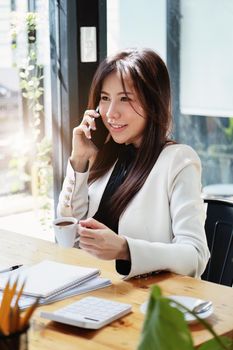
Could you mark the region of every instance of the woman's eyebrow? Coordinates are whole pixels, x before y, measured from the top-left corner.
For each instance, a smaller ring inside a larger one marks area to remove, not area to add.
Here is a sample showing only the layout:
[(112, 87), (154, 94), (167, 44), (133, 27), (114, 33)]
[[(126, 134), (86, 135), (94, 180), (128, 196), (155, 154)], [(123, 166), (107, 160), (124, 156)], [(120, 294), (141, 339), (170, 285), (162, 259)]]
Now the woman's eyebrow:
[[(133, 93), (128, 91), (123, 92), (125, 91), (123, 91), (116, 94), (119, 95), (123, 95), (121, 94), (126, 95), (133, 95)], [(110, 95), (109, 93), (105, 91), (101, 91), (101, 94)]]

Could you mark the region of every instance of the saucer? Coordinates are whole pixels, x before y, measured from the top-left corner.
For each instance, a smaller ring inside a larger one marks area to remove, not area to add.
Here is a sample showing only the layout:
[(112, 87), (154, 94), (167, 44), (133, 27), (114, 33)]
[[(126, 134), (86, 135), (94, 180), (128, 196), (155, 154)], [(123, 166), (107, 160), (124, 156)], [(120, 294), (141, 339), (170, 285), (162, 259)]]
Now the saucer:
[[(191, 309), (195, 306), (202, 302), (204, 302), (204, 300), (192, 297), (184, 296), (180, 296), (172, 295), (174, 296), (169, 296), (168, 298), (176, 301), (182, 304), (188, 308)], [(210, 308), (210, 309), (205, 312), (201, 313), (198, 314), (199, 318), (203, 319), (207, 319), (208, 318), (212, 315), (214, 310), (212, 305)], [(185, 320), (190, 324), (198, 322), (198, 321), (193, 315), (188, 313), (184, 313)], [(145, 314), (147, 309), (148, 301), (145, 301), (140, 307), (140, 311), (144, 314)]]

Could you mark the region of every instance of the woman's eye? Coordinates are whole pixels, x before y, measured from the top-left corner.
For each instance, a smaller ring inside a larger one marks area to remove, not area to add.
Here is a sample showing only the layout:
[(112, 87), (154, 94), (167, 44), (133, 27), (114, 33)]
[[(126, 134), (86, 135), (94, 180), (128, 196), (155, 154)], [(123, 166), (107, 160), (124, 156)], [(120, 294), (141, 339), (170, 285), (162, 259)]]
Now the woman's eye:
[(108, 96), (101, 96), (101, 100), (106, 101), (108, 101), (109, 100)]
[(121, 101), (126, 102), (130, 101), (132, 99), (128, 98), (130, 97), (125, 96), (121, 97)]

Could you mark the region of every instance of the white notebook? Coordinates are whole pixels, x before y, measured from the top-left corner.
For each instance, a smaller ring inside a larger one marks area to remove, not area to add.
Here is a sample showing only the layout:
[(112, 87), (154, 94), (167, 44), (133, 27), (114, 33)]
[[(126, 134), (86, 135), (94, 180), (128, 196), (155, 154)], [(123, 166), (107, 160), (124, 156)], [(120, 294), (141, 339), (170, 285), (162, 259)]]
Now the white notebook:
[[(20, 268), (10, 273), (10, 279), (12, 284), (17, 277), (18, 279), (18, 289), (20, 289), (21, 284), (26, 281), (23, 294), (25, 295), (43, 298), (50, 298), (81, 284), (99, 275), (100, 271), (95, 268), (82, 267), (77, 265), (71, 265), (48, 260), (44, 260), (37, 264), (27, 267)], [(0, 290), (4, 288), (9, 278), (9, 273), (5, 273), (0, 275)]]
[[(58, 301), (69, 298), (70, 297), (97, 290), (98, 289), (107, 287), (111, 285), (111, 280), (104, 278), (98, 276), (98, 277), (91, 278), (93, 279), (87, 281), (72, 288), (57, 294), (51, 297), (47, 298), (40, 298), (39, 301), (39, 305), (46, 305)], [(36, 298), (31, 296), (26, 295), (22, 295), (19, 300), (18, 304), (20, 309), (22, 310), (29, 307), (30, 306), (35, 302)], [(0, 302), (1, 302), (3, 294), (2, 290), (1, 292), (0, 290)], [(13, 304), (14, 302), (17, 299), (13, 299)]]

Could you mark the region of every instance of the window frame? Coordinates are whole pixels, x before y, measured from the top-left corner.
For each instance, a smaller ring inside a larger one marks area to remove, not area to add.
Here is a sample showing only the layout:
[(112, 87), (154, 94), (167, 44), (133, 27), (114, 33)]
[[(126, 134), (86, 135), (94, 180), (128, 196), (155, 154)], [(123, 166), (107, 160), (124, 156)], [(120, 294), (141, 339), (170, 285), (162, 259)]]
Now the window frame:
[[(106, 0), (99, 0), (94, 2), (91, 0), (50, 0), (49, 5), (50, 28), (51, 56), (51, 79), (52, 101), (52, 118), (53, 140), (53, 158), (54, 180), (54, 205), (57, 206), (59, 196), (66, 171), (67, 161), (70, 155), (72, 139), (72, 131), (74, 127), (78, 125), (86, 108), (89, 89), (91, 80), (98, 65), (102, 59), (106, 57), (107, 47)], [(80, 26), (95, 26), (97, 29), (97, 62), (83, 63), (80, 60)]]

